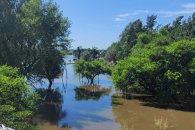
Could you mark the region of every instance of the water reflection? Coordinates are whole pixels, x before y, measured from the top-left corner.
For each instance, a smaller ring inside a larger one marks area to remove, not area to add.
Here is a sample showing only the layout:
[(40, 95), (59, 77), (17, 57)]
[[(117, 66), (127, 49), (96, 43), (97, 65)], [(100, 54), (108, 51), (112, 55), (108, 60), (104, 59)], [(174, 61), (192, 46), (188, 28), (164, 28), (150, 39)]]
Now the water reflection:
[(100, 90), (94, 91), (93, 85), (92, 87), (90, 86), (87, 88), (91, 87), (90, 89), (86, 89), (86, 87), (77, 87), (75, 90), (74, 88), (75, 92), (75, 98), (77, 101), (86, 100), (91, 100), (98, 101), (101, 97), (106, 96), (108, 96), (111, 90), (109, 89), (105, 89), (101, 91)]
[[(63, 110), (62, 105), (63, 101), (63, 97), (59, 90), (50, 89), (46, 89), (42, 88), (37, 90), (41, 97), (42, 101), (41, 105), (39, 106), (39, 110), (37, 116), (37, 120), (39, 120), (38, 124), (48, 122), (51, 124), (58, 124), (58, 121), (61, 119), (66, 117), (66, 111)], [(63, 126), (67, 127), (67, 126), (65, 123)], [(40, 121), (41, 119), (41, 123)]]
[[(185, 111), (178, 111), (174, 109), (163, 109), (159, 108), (153, 104), (146, 104), (147, 100), (140, 100), (134, 99), (128, 100), (115, 97), (111, 97), (113, 93), (104, 94), (100, 93), (95, 93), (90, 91), (82, 90), (75, 90), (76, 86), (80, 86), (78, 76), (74, 73), (72, 64), (66, 66), (67, 68), (67, 78), (65, 74), (63, 78), (55, 79), (53, 87), (54, 90), (50, 91), (46, 89), (40, 89), (39, 92), (42, 95), (43, 103), (40, 108), (39, 118), (40, 120), (38, 121), (42, 129), (43, 130), (69, 130), (69, 128), (62, 128), (65, 127), (70, 127), (71, 130), (154, 130), (154, 119), (161, 117), (168, 120), (168, 123), (170, 127), (170, 130), (195, 130), (195, 116), (194, 109), (190, 110), (185, 109)], [(112, 81), (106, 75), (101, 75), (99, 84), (107, 88), (112, 85)], [(48, 84), (42, 86), (42, 88), (47, 88)], [(63, 81), (66, 83), (63, 85)], [(195, 105), (191, 107), (193, 109)]]
[[(40, 114), (42, 117), (42, 119), (39, 121), (43, 123), (39, 123), (42, 130), (67, 130), (67, 128), (62, 128), (68, 126), (72, 130), (101, 130), (99, 129), (106, 130), (119, 130), (119, 125), (115, 121), (114, 117), (111, 110), (111, 94), (109, 93), (91, 93), (85, 91), (79, 90), (75, 90), (76, 86), (80, 86), (78, 75), (75, 75), (74, 70), (72, 64), (67, 64), (66, 68), (67, 70), (67, 78), (64, 71), (64, 78), (55, 79), (52, 88), (56, 90), (50, 92), (49, 96), (45, 96), (48, 92), (44, 89), (40, 91), (44, 101), (46, 102), (46, 105), (43, 105)], [(110, 88), (112, 84), (111, 80), (105, 75), (100, 75), (99, 82), (100, 85), (104, 86), (104, 88)], [(44, 85), (39, 85), (43, 88), (47, 88), (47, 83)], [(99, 81), (97, 80), (94, 82), (96, 83)], [(65, 84), (62, 84), (64, 80)], [(48, 106), (48, 104), (53, 106)], [(46, 110), (48, 108), (51, 110)], [(45, 121), (43, 122), (43, 117)]]

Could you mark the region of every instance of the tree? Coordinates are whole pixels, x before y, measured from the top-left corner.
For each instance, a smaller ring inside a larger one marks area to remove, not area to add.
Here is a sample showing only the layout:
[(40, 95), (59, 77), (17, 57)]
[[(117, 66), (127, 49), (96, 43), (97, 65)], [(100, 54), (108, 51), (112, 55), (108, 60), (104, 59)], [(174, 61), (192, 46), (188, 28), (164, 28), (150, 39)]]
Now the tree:
[(123, 59), (128, 56), (130, 52), (132, 47), (137, 43), (138, 35), (140, 33), (141, 33), (145, 32), (142, 21), (138, 19), (139, 20), (133, 21), (135, 22), (130, 22), (125, 28), (119, 37), (119, 41), (115, 42), (107, 49), (106, 58), (106, 59), (111, 60), (115, 63), (116, 63), (116, 61)]
[(105, 62), (99, 60), (87, 61), (83, 60), (79, 60), (75, 63), (74, 68), (76, 73), (79, 74), (80, 74), (88, 80), (88, 84), (90, 80), (90, 85), (94, 85), (94, 78), (99, 75), (102, 74), (110, 73), (110, 70), (108, 66)]
[[(2, 51), (0, 51), (0, 59), (1, 57), (0, 65), (6, 64), (15, 67), (19, 68), (19, 72), (26, 77), (29, 81), (33, 81), (37, 79), (40, 79), (44, 77), (48, 77), (47, 73), (51, 71), (50, 68), (54, 68), (59, 67), (63, 64), (63, 60), (58, 60), (61, 62), (52, 62), (56, 58), (52, 57), (39, 57), (41, 56), (45, 56), (46, 53), (51, 56), (53, 55), (48, 53), (53, 52), (61, 58), (55, 57), (58, 59), (62, 59), (60, 54), (56, 54), (57, 53), (61, 53), (61, 51), (66, 51), (71, 41), (68, 39), (69, 33), (69, 29), (70, 25), (68, 19), (63, 17), (58, 8), (56, 4), (51, 1), (35, 0), (17, 0), (19, 1), (12, 0), (6, 1), (2, 1), (0, 16), (1, 21), (0, 30), (2, 31), (0, 34), (0, 44)], [(45, 63), (41, 62), (42, 64), (38, 65), (42, 58), (53, 63), (47, 70), (47, 72), (40, 74), (39, 68), (45, 69), (45, 65), (50, 63)], [(52, 76), (52, 78), (57, 77), (57, 73), (56, 76)]]
[(44, 48), (46, 49), (39, 50), (39, 60), (37, 62), (35, 70), (35, 75), (37, 75), (40, 79), (44, 78), (48, 79), (49, 83), (48, 88), (51, 89), (53, 83), (53, 79), (54, 79), (60, 76), (60, 73), (62, 73), (64, 64), (63, 57), (63, 55), (58, 51), (54, 49), (48, 49)]
[(106, 50), (105, 59), (110, 62), (116, 63), (117, 55), (117, 50), (116, 46), (117, 48), (117, 43), (114, 43)]
[(0, 122), (6, 125), (15, 129), (26, 130), (33, 130), (37, 129), (35, 126), (31, 125), (30, 120), (34, 113), (36, 109), (37, 103), (39, 97), (27, 84), (24, 78), (20, 76), (17, 69), (6, 66), (1, 66), (0, 69), (0, 117)]
[(52, 80), (58, 77), (63, 70), (63, 66), (64, 62), (63, 60), (63, 56), (60, 51), (66, 51), (70, 41), (68, 38), (70, 25), (68, 21), (68, 19), (64, 18), (60, 12), (59, 11), (57, 6), (51, 2), (47, 2), (43, 7), (42, 10), (41, 24), (40, 33), (42, 37), (37, 50), (37, 59), (38, 59), (35, 65), (34, 72), (33, 74), (37, 76), (41, 79), (42, 78), (47, 78), (49, 82), (49, 84), (48, 88), (51, 88), (52, 84)]
[(146, 26), (145, 26), (147, 31), (153, 31), (154, 29), (154, 27), (156, 23), (157, 15), (150, 15), (152, 16), (147, 16)]
[(88, 61), (94, 60), (100, 58), (100, 54), (101, 50), (97, 50), (99, 49), (95, 47), (86, 49), (79, 47), (78, 46), (76, 50), (74, 50), (74, 56), (78, 58), (76, 59), (82, 59)]
[(19, 23), (17, 19), (16, 15), (18, 11), (19, 6), (17, 1), (15, 0), (1, 0), (0, 3), (0, 60), (0, 65), (8, 64), (11, 65), (15, 65), (19, 63), (15, 63), (17, 59), (18, 53), (17, 55), (18, 49), (18, 42), (19, 42), (18, 38), (19, 34), (18, 34), (20, 27)]
[(77, 58), (78, 59), (82, 58), (81, 57), (82, 50), (81, 47), (77, 47), (77, 49), (73, 52), (74, 54)]

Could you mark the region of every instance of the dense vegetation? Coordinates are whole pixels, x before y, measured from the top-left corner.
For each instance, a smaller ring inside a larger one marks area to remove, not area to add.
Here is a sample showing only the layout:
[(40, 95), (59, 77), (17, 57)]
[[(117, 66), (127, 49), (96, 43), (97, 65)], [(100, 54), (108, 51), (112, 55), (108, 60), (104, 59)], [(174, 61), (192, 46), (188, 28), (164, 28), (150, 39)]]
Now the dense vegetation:
[(30, 90), (30, 88), (27, 84), (23, 77), (20, 76), (17, 69), (5, 66), (1, 66), (3, 67), (0, 67), (0, 122), (10, 127), (20, 130), (33, 130), (38, 129), (29, 123), (31, 118), (33, 114), (36, 110), (37, 102), (39, 98), (39, 97), (34, 91)]
[[(176, 101), (182, 98), (188, 98), (193, 92), (195, 88), (195, 74), (194, 72), (195, 64), (195, 15), (194, 13), (188, 20), (181, 21), (183, 17), (179, 17), (171, 24), (162, 27), (158, 29), (153, 29), (156, 22), (156, 16), (148, 16), (147, 23), (144, 27), (140, 19), (128, 25), (123, 32), (119, 41), (108, 48), (106, 55), (106, 59), (115, 63), (117, 65), (114, 67), (112, 75), (113, 81), (117, 88), (126, 92), (137, 92), (148, 93), (153, 95), (159, 99), (165, 101)], [(126, 51), (120, 51), (122, 50), (128, 50)]]
[(33, 83), (39, 81), (43, 79), (48, 79), (49, 83), (49, 88), (51, 88), (53, 79), (59, 76), (63, 68), (64, 61), (62, 52), (66, 51), (69, 46), (70, 42), (69, 37), (69, 29), (70, 25), (68, 19), (63, 17), (56, 4), (50, 0), (0, 0), (0, 67), (0, 90), (0, 122), (6, 125), (15, 129), (22, 130), (31, 130), (36, 129), (32, 124), (30, 119), (35, 112), (37, 107), (38, 96), (31, 87), (28, 86), (27, 83)]
[(155, 27), (156, 21), (157, 16), (151, 15), (153, 16), (148, 16), (147, 20), (147, 24), (144, 26), (141, 20), (139, 20), (139, 19), (133, 22), (130, 22), (119, 37), (120, 39), (119, 41), (112, 44), (107, 50), (105, 58), (109, 61), (116, 63), (116, 61), (123, 59), (123, 58), (128, 56), (131, 51), (131, 49), (137, 42), (137, 41), (139, 34), (143, 33), (147, 33), (157, 30), (153, 27)]
[[(39, 99), (44, 97), (48, 92), (53, 93), (53, 99), (55, 94), (61, 99), (60, 94), (51, 89), (53, 79), (57, 78), (63, 70), (64, 65), (63, 54), (73, 54), (77, 59), (74, 68), (76, 73), (87, 79), (89, 85), (94, 85), (94, 79), (101, 74), (111, 74), (111, 69), (114, 84), (118, 89), (128, 93), (130, 92), (151, 94), (161, 101), (177, 101), (180, 99), (188, 98), (194, 93), (195, 85), (195, 13), (186, 20), (182, 20), (183, 16), (178, 17), (173, 23), (160, 27), (156, 25), (157, 16), (153, 15), (147, 17), (146, 25), (140, 20), (133, 21), (126, 27), (120, 36), (119, 40), (111, 45), (106, 51), (95, 48), (83, 49), (79, 47), (75, 50), (67, 52), (70, 43), (69, 36), (69, 31), (70, 25), (68, 19), (63, 17), (59, 10), (57, 5), (50, 0), (0, 0), (0, 122), (15, 129), (24, 130), (30, 130), (39, 129), (30, 121), (32, 117), (39, 105), (38, 103)], [(49, 83), (48, 87), (49, 91), (42, 90), (41, 98), (27, 83), (40, 81), (43, 79), (47, 79)], [(114, 69), (108, 63), (103, 60), (103, 55), (107, 61), (114, 63)], [(82, 96), (80, 89), (77, 93), (78, 100), (80, 100), (79, 96)], [(92, 98), (101, 97), (101, 93)], [(46, 100), (50, 101), (51, 97), (47, 97)], [(88, 94), (85, 89), (83, 94)], [(91, 98), (86, 95), (86, 99)], [(55, 114), (58, 116), (61, 114)]]

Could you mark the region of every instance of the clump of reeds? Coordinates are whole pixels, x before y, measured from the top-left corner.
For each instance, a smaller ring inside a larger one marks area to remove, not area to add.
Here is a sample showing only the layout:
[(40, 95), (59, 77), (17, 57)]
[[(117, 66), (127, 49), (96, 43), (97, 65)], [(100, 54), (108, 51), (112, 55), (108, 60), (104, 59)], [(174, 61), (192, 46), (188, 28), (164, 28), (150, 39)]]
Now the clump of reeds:
[(168, 130), (169, 127), (168, 120), (161, 117), (159, 118), (155, 118), (154, 121), (155, 126), (155, 130)]

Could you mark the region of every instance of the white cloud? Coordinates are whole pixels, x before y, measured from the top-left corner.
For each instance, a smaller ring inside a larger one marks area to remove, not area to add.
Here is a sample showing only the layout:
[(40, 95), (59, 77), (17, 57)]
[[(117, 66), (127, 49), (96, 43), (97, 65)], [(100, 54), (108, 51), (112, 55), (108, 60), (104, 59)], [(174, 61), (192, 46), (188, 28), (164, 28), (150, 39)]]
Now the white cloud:
[(124, 21), (124, 19), (117, 17), (115, 19), (116, 22)]
[(157, 14), (162, 15), (166, 17), (176, 16), (181, 15), (189, 15), (195, 12), (195, 9), (187, 9), (187, 10), (173, 11), (157, 11)]
[(195, 10), (195, 3), (188, 3), (181, 6), (188, 9), (190, 9), (194, 8)]
[(165, 17), (179, 16), (184, 15), (190, 15), (195, 12), (195, 9), (182, 9), (184, 10), (172, 11), (166, 11), (160, 10), (162, 11), (155, 11), (143, 10), (139, 10), (131, 12), (124, 14), (117, 15), (115, 18), (115, 21), (118, 22), (124, 21), (128, 18), (126, 17), (132, 17), (140, 15), (147, 15), (154, 14)]
[(138, 15), (149, 14), (151, 12), (148, 10), (139, 10), (129, 13), (130, 16), (134, 16)]
[(148, 14), (151, 12), (147, 10), (136, 10), (138, 11), (128, 12), (130, 13), (125, 13), (117, 15), (116, 14), (115, 21), (118, 22), (125, 21), (127, 18), (131, 16), (131, 17), (134, 16), (139, 15)]
[(125, 14), (121, 14), (117, 15), (117, 17), (124, 18), (129, 16), (129, 13), (123, 13)]
[(116, 14), (115, 21), (119, 22), (120, 21), (124, 21), (128, 16), (129, 18), (129, 13), (125, 13), (121, 14), (117, 15)]
[(121, 14), (117, 15), (116, 14), (115, 20), (116, 22), (125, 21), (128, 17), (132, 17), (140, 15), (147, 15), (154, 14), (165, 17), (179, 16), (184, 15), (190, 15), (195, 12), (195, 3), (186, 3), (188, 4), (184, 4), (182, 5), (183, 9), (175, 11), (167, 10), (159, 10), (155, 11), (145, 10), (137, 10)]

